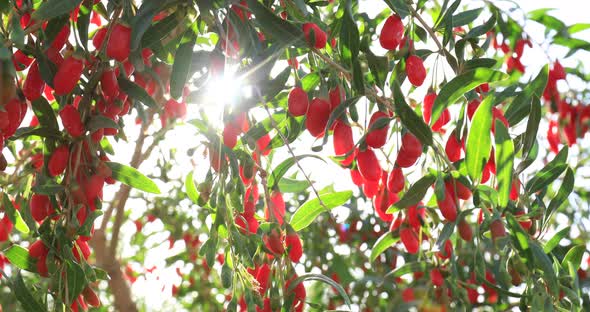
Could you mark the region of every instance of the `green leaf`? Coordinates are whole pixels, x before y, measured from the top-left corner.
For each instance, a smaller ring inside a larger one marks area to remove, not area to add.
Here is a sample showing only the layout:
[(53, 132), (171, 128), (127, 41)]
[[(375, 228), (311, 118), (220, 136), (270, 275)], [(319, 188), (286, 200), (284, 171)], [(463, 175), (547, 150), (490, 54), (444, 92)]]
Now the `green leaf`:
[(87, 130), (91, 133), (97, 130), (105, 128), (113, 128), (118, 129), (120, 128), (118, 123), (113, 120), (112, 119), (102, 115), (93, 115), (88, 121), (86, 125)]
[(426, 261), (422, 261), (418, 262), (412, 262), (406, 263), (400, 267), (392, 271), (384, 277), (388, 277), (397, 278), (409, 273), (418, 272), (423, 272), (427, 269), (427, 265), (428, 265)]
[(70, 300), (69, 304), (75, 300), (81, 293), (86, 286), (87, 282), (83, 269), (76, 263), (72, 261), (66, 261), (66, 271), (65, 269), (68, 292), (68, 296)]
[(476, 8), (478, 9), (473, 9), (462, 12), (459, 13), (454, 15), (452, 19), (452, 27), (457, 27), (469, 24), (479, 17), (480, 13), (482, 12), (483, 8)]
[(565, 267), (565, 264), (570, 263), (576, 272), (579, 268), (581, 264), (583, 256), (586, 250), (585, 246), (583, 245), (579, 245), (572, 247), (567, 253), (562, 262), (562, 267)]
[(570, 35), (578, 32), (583, 31), (587, 29), (590, 29), (590, 23), (577, 23), (569, 26), (568, 27), (567, 31)]
[(529, 236), (522, 228), (516, 219), (512, 214), (506, 214), (506, 218), (508, 225), (510, 229), (509, 233), (513, 242), (513, 244), (522, 256), (524, 256), (528, 261), (532, 261), (531, 254), (529, 246)]
[(540, 71), (538, 75), (530, 82), (529, 82), (525, 88), (511, 103), (505, 113), (505, 116), (510, 125), (516, 125), (523, 119), (524, 119), (531, 110), (529, 107), (529, 103), (531, 103), (531, 96), (535, 95), (541, 97), (547, 84), (548, 78), (549, 66), (545, 65)]
[(392, 213), (401, 209), (415, 205), (421, 201), (424, 197), (429, 188), (433, 185), (436, 180), (436, 176), (428, 174), (421, 178), (410, 187), (404, 194), (401, 199), (388, 209), (386, 213)]
[(279, 188), (282, 193), (298, 193), (307, 190), (310, 185), (309, 181), (303, 180), (295, 180), (283, 177), (279, 182), (278, 185)]
[(495, 59), (487, 58), (477, 58), (466, 61), (465, 64), (464, 62), (463, 69), (464, 71), (468, 71), (473, 70), (480, 67), (491, 68), (496, 65), (497, 61)]
[(309, 92), (315, 89), (319, 84), (321, 80), (320, 76), (317, 72), (313, 72), (304, 76), (301, 80), (301, 85), (302, 89), (306, 92)]
[(443, 86), (433, 105), (431, 122), (430, 123), (432, 126), (438, 120), (444, 109), (453, 104), (466, 93), (474, 89), (484, 83), (492, 83), (501, 81), (510, 78), (507, 74), (487, 68), (481, 67), (470, 71), (468, 71), (457, 76)]
[(233, 272), (232, 270), (227, 263), (224, 263), (224, 266), (223, 264), (221, 274), (222, 286), (225, 288), (231, 288), (233, 276)]
[(67, 14), (74, 10), (83, 0), (46, 0), (32, 13), (31, 18), (37, 21), (43, 21), (51, 19), (62, 15)]
[[(357, 103), (360, 98), (359, 95), (348, 99), (338, 105), (331, 113), (325, 128), (327, 129), (331, 129), (332, 125), (339, 119), (343, 116), (346, 116), (346, 112), (349, 107), (353, 106)], [(328, 142), (329, 136), (329, 131), (325, 131), (322, 142), (322, 146)]]
[(394, 237), (391, 232), (389, 232), (389, 231), (385, 233), (376, 241), (371, 250), (370, 259), (371, 261), (375, 261), (376, 258), (382, 253), (390, 247), (394, 245), (398, 240), (399, 242), (399, 237)]
[(309, 154), (304, 155), (300, 155), (295, 157), (290, 157), (285, 160), (276, 167), (272, 172), (268, 178), (268, 187), (271, 191), (275, 187), (277, 183), (279, 183), (282, 178), (292, 166), (302, 159), (308, 157), (312, 157), (324, 161), (321, 157), (315, 155)]
[(25, 270), (32, 272), (36, 272), (36, 260), (29, 256), (28, 250), (18, 245), (12, 245), (5, 251), (3, 251), (4, 256), (15, 266), (20, 269)]
[(257, 0), (247, 0), (248, 7), (256, 17), (256, 20), (259, 22), (260, 26), (265, 34), (270, 35), (272, 41), (282, 46), (302, 46), (304, 45), (302, 29), (280, 18), (267, 7), (262, 4)]
[(198, 204), (199, 198), (198, 192), (194, 182), (193, 175), (193, 171), (190, 171), (185, 180), (185, 185), (186, 193), (189, 198), (194, 204)]
[(320, 274), (307, 273), (300, 276), (294, 280), (289, 284), (289, 288), (287, 289), (287, 293), (292, 293), (296, 286), (301, 283), (305, 281), (310, 280), (320, 281), (329, 285), (333, 287), (342, 297), (350, 309), (351, 307), (351, 301), (343, 287), (335, 281), (328, 277), (324, 275)]
[[(177, 36), (171, 37), (170, 36), (172, 32), (179, 24), (183, 20), (179, 17), (180, 13), (172, 14), (157, 23), (150, 26), (141, 37), (141, 46), (144, 48), (153, 48), (160, 44), (162, 39), (169, 37), (173, 40)], [(132, 28), (132, 40), (134, 35), (133, 31), (136, 31), (135, 36), (139, 36), (139, 29)], [(155, 3), (158, 1), (147, 1), (144, 3)], [(132, 46), (134, 43), (132, 42)]]
[(532, 11), (528, 13), (528, 18), (541, 24), (542, 24), (548, 28), (559, 31), (567, 27), (566, 25), (559, 19), (547, 14), (550, 9), (543, 8)]
[(156, 194), (160, 194), (160, 190), (154, 182), (136, 169), (129, 166), (114, 162), (104, 162), (112, 169), (112, 178), (122, 183), (140, 190), (150, 193)]
[[(337, 192), (320, 195), (320, 198), (313, 198), (302, 205), (293, 215), (291, 219), (290, 224), (295, 231), (299, 231), (309, 225), (323, 212), (340, 206), (347, 202), (352, 196), (352, 191), (343, 191), (341, 192)], [(320, 199), (323, 204), (320, 203)]]
[(557, 247), (562, 239), (568, 236), (570, 232), (571, 226), (567, 226), (567, 227), (562, 229), (553, 235), (553, 237), (546, 243), (545, 244), (543, 248), (543, 251), (548, 254), (556, 247)]
[(484, 166), (489, 159), (491, 148), (491, 141), (490, 134), (492, 119), (491, 109), (495, 96), (491, 93), (478, 107), (473, 117), (466, 144), (466, 165), (468, 174), (474, 182), (480, 179)]
[(495, 159), (496, 165), (497, 187), (499, 197), (498, 202), (500, 207), (507, 207), (510, 197), (510, 193), (512, 186), (512, 181), (514, 158), (514, 145), (506, 128), (502, 122), (498, 119), (496, 119), (495, 128)]
[(29, 234), (29, 228), (22, 218), (20, 212), (14, 207), (7, 194), (4, 193), (2, 197), (2, 203), (6, 213), (16, 229), (24, 234)]
[(155, 100), (141, 87), (120, 75), (117, 80), (120, 88), (123, 92), (127, 94), (132, 98), (139, 101), (145, 105), (151, 108), (155, 108), (158, 106)]
[(47, 311), (46, 306), (40, 304), (33, 296), (30, 291), (25, 284), (22, 278), (20, 270), (14, 277), (13, 284), (13, 291), (16, 298), (21, 304), (23, 309), (28, 312), (40, 312)]
[(485, 34), (489, 31), (493, 29), (493, 28), (496, 24), (496, 19), (495, 15), (492, 15), (484, 24), (474, 27), (468, 32), (464, 38), (465, 39), (476, 38), (481, 36)]
[(574, 174), (572, 169), (568, 167), (566, 170), (566, 174), (560, 187), (557, 194), (555, 196), (550, 202), (545, 214), (545, 220), (548, 220), (551, 215), (561, 206), (566, 202), (569, 195), (573, 190), (574, 184)]
[(90, 20), (92, 12), (92, 5), (90, 1), (86, 1), (81, 4), (78, 15), (78, 19), (76, 23), (76, 26), (80, 40), (84, 48), (84, 49), (88, 51), (88, 37)]
[(543, 278), (547, 283), (548, 287), (550, 291), (553, 295), (557, 295), (559, 291), (559, 285), (557, 279), (551, 260), (548, 256), (539, 245), (536, 241), (530, 241), (529, 245), (531, 249), (534, 262), (535, 262), (536, 266), (544, 272)]
[(566, 162), (568, 154), (568, 147), (564, 146), (560, 152), (556, 155), (554, 159), (550, 162), (542, 169), (538, 172), (535, 175), (532, 179), (528, 181), (525, 188), (529, 194), (534, 193), (546, 187), (558, 177), (562, 172), (568, 168)]
[(134, 17), (133, 17), (131, 25), (132, 32), (131, 33), (131, 50), (137, 50), (140, 46), (141, 41), (144, 34), (150, 27), (153, 19), (156, 14), (164, 9), (166, 5), (167, 5), (173, 1), (167, 0), (163, 1), (143, 1), (139, 9)]
[(526, 130), (524, 134), (523, 147), (522, 149), (523, 159), (526, 159), (532, 148), (535, 142), (541, 117), (541, 104), (539, 98), (535, 96), (532, 101), (531, 106), (529, 117), (527, 124)]
[(393, 86), (394, 104), (396, 113), (400, 118), (404, 126), (408, 128), (410, 132), (416, 136), (423, 144), (428, 145), (432, 145), (433, 141), (432, 132), (430, 128), (415, 112), (406, 102), (398, 82), (394, 80)]
[(40, 125), (49, 129), (58, 130), (59, 128), (55, 114), (51, 106), (44, 97), (41, 97), (36, 100), (32, 102), (32, 108), (35, 114), (38, 119)]
[(342, 17), (342, 24), (340, 32), (340, 41), (338, 45), (341, 54), (344, 61), (350, 65), (352, 64), (352, 60), (357, 58), (358, 56), (360, 44), (360, 37), (358, 29), (352, 13), (351, 1), (347, 1), (345, 6), (344, 13)]
[(190, 64), (192, 63), (192, 58), (194, 46), (197, 38), (197, 35), (189, 28), (185, 33), (181, 41), (182, 42), (176, 51), (170, 80), (170, 95), (174, 98), (178, 99), (182, 96), (184, 88), (189, 77)]

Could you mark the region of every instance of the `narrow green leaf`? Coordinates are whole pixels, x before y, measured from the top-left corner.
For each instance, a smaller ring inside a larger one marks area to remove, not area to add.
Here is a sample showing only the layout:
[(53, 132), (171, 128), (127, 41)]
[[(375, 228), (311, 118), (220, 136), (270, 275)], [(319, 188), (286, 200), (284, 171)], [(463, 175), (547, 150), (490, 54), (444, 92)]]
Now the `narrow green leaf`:
[(131, 36), (131, 50), (137, 50), (140, 46), (141, 41), (144, 34), (150, 27), (154, 16), (172, 1), (168, 0), (162, 1), (146, 1), (142, 2), (140, 7), (136, 14), (133, 18), (131, 28), (132, 29)]
[[(176, 13), (168, 16), (162, 20), (150, 26), (141, 37), (141, 46), (144, 48), (153, 48), (160, 44), (162, 39), (166, 37), (171, 35), (172, 31), (177, 27), (182, 20), (179, 16), (180, 13)], [(135, 37), (139, 37), (139, 29), (135, 30), (132, 26), (132, 39), (133, 41), (134, 35), (133, 31), (136, 30)], [(177, 35), (175, 36), (169, 38), (174, 39)], [(158, 1), (148, 1), (154, 3)], [(134, 44), (132, 41), (132, 46)]]
[(394, 81), (393, 88), (394, 102), (396, 113), (400, 118), (404, 126), (406, 126), (410, 131), (413, 134), (425, 145), (432, 145), (433, 143), (432, 132), (430, 128), (414, 111), (409, 106), (406, 102), (398, 82)]
[(386, 213), (391, 213), (397, 211), (401, 209), (415, 205), (423, 199), (425, 195), (428, 190), (436, 180), (436, 176), (428, 174), (421, 178), (410, 187), (404, 194), (401, 199), (388, 209)]
[(140, 190), (150, 193), (156, 194), (160, 194), (160, 191), (157, 185), (150, 179), (144, 175), (136, 169), (119, 163), (113, 162), (106, 162), (106, 163), (112, 171), (112, 178), (122, 183)]
[(586, 250), (585, 246), (583, 245), (579, 245), (572, 247), (567, 253), (562, 262), (562, 267), (565, 267), (565, 264), (570, 263), (576, 272), (579, 268), (581, 264), (583, 256)]
[(389, 273), (385, 276), (388, 277), (397, 278), (409, 273), (418, 272), (424, 272), (427, 268), (427, 262), (425, 261), (422, 261), (418, 262), (412, 262), (406, 263), (400, 267)]
[(58, 130), (59, 128), (55, 114), (51, 106), (44, 97), (40, 97), (40, 98), (32, 102), (32, 108), (35, 114), (38, 119), (40, 125), (49, 129)]
[(443, 86), (433, 105), (431, 122), (431, 126), (438, 120), (444, 109), (453, 104), (466, 93), (484, 83), (493, 83), (508, 79), (508, 75), (502, 72), (483, 67), (482, 67), (469, 71), (468, 71), (457, 76)]
[(81, 293), (86, 286), (87, 282), (84, 272), (80, 265), (76, 263), (71, 261), (66, 261), (66, 271), (65, 269), (68, 291), (68, 295), (70, 300), (69, 304), (75, 300)]
[(80, 6), (78, 17), (76, 24), (78, 34), (81, 43), (86, 51), (88, 51), (88, 40), (89, 28), (90, 20), (92, 12), (92, 5), (90, 1), (84, 1)]
[(14, 207), (7, 194), (4, 193), (2, 197), (2, 201), (5, 212), (8, 216), (10, 220), (14, 225), (15, 228), (20, 232), (24, 234), (29, 234), (29, 228), (22, 218), (20, 212)]
[(571, 226), (567, 226), (567, 227), (562, 229), (553, 235), (551, 239), (546, 243), (545, 244), (543, 248), (543, 251), (548, 254), (556, 247), (557, 247), (562, 239), (568, 236), (570, 232)]
[(88, 121), (86, 124), (86, 129), (91, 133), (97, 130), (107, 128), (113, 128), (117, 129), (120, 128), (118, 123), (113, 120), (112, 119), (102, 115), (93, 115)]
[(567, 30), (570, 35), (578, 32), (583, 31), (587, 29), (590, 29), (590, 23), (575, 23), (577, 24), (570, 25)]
[(193, 175), (193, 171), (190, 171), (185, 180), (185, 185), (186, 193), (189, 198), (194, 204), (198, 204), (199, 198), (198, 192), (194, 182)]
[(512, 214), (506, 214), (506, 219), (510, 230), (509, 233), (513, 242), (513, 244), (522, 256), (527, 259), (527, 262), (532, 261), (531, 254), (529, 246), (529, 236), (522, 228), (516, 219)]
[[(340, 206), (346, 203), (352, 196), (352, 191), (343, 191), (341, 192), (329, 193), (320, 195), (320, 198), (314, 198), (303, 204), (293, 215), (290, 222), (291, 225), (295, 231), (299, 231), (309, 225), (323, 212)], [(320, 203), (320, 199), (325, 206), (325, 207)]]
[(310, 280), (320, 281), (329, 285), (333, 287), (342, 297), (350, 309), (351, 307), (351, 301), (343, 287), (335, 281), (328, 277), (324, 275), (320, 274), (307, 273), (300, 276), (291, 282), (287, 291), (287, 293), (292, 293), (296, 286), (301, 283), (305, 281)]
[(478, 107), (473, 117), (466, 144), (466, 165), (468, 174), (474, 182), (480, 179), (484, 166), (489, 159), (491, 148), (491, 141), (490, 134), (492, 119), (491, 107), (494, 100), (494, 95), (490, 94)]
[(320, 78), (319, 74), (317, 72), (313, 72), (304, 76), (301, 80), (301, 85), (302, 89), (306, 92), (309, 92), (315, 89), (319, 84), (321, 79)]
[(186, 83), (189, 77), (190, 64), (192, 63), (192, 58), (194, 46), (197, 38), (196, 34), (189, 28), (185, 33), (181, 41), (182, 42), (176, 51), (170, 80), (170, 94), (172, 97), (177, 99), (181, 97)]
[(473, 70), (480, 67), (491, 68), (496, 65), (497, 61), (495, 59), (487, 58), (477, 58), (466, 61), (465, 64), (464, 62), (463, 69), (464, 71), (468, 71)]
[(391, 232), (386, 232), (376, 241), (371, 250), (370, 259), (371, 261), (375, 261), (376, 258), (382, 253), (390, 247), (394, 245), (398, 240), (399, 242), (399, 237), (394, 237)]
[(566, 202), (569, 195), (573, 190), (574, 184), (574, 174), (572, 169), (568, 167), (566, 170), (566, 173), (562, 183), (557, 193), (554, 198), (550, 201), (549, 205), (545, 214), (545, 220), (548, 220), (551, 215), (562, 205)]
[(83, 0), (47, 0), (40, 5), (39, 8), (32, 13), (31, 18), (37, 21), (43, 21), (51, 19), (62, 15), (67, 14), (74, 10)]
[[(343, 116), (345, 116), (347, 110), (350, 106), (354, 106), (360, 98), (359, 95), (351, 98), (347, 99), (335, 108), (332, 113), (331, 113), (326, 126), (326, 129), (330, 129), (335, 122)], [(322, 142), (322, 146), (328, 142), (329, 136), (329, 131), (325, 131)]]
[(514, 160), (514, 145), (504, 124), (498, 119), (496, 119), (495, 128), (495, 159), (496, 165), (497, 187), (499, 197), (498, 202), (500, 207), (507, 207), (510, 197), (510, 193), (512, 186), (512, 180)]
[(339, 49), (344, 61), (350, 65), (351, 65), (352, 60), (358, 57), (360, 42), (360, 37), (358, 29), (352, 13), (352, 9), (350, 1), (348, 1), (345, 6), (344, 13), (342, 17), (342, 24), (340, 32), (340, 41), (338, 45)]
[(541, 105), (540, 101), (538, 97), (534, 96), (531, 104), (531, 108), (524, 137), (522, 152), (523, 154), (523, 159), (526, 159), (534, 144), (535, 143), (539, 125), (541, 116)]
[(40, 304), (33, 296), (30, 291), (25, 284), (22, 278), (21, 272), (20, 271), (15, 274), (13, 282), (13, 288), (14, 294), (16, 298), (21, 304), (21, 305), (26, 312), (40, 312), (47, 311), (46, 306)]
[(324, 161), (321, 157), (315, 155), (309, 154), (304, 155), (299, 155), (295, 157), (290, 157), (285, 160), (276, 167), (272, 172), (268, 178), (268, 186), (271, 191), (293, 165), (304, 158), (308, 157), (312, 157)]
[(559, 291), (559, 285), (557, 279), (551, 260), (548, 256), (539, 245), (536, 241), (530, 241), (529, 245), (531, 249), (533, 258), (536, 266), (544, 272), (543, 278), (547, 283), (548, 287), (550, 291), (553, 295), (557, 295)]
[(280, 18), (267, 7), (258, 1), (256, 0), (247, 0), (248, 6), (255, 16), (265, 34), (270, 35), (272, 40), (280, 45), (289, 46), (301, 46), (304, 44), (303, 37), (303, 33), (302, 29)]
[(136, 84), (127, 79), (122, 76), (118, 76), (118, 83), (121, 90), (132, 98), (139, 101), (145, 105), (151, 108), (156, 108), (157, 104), (153, 98), (142, 88)]
[(309, 188), (310, 184), (308, 181), (304, 180), (295, 180), (283, 177), (279, 182), (278, 185), (279, 188), (282, 193), (297, 193), (302, 192), (307, 189)]
[(452, 21), (452, 27), (457, 27), (469, 24), (479, 17), (480, 14), (483, 10), (483, 8), (476, 8), (478, 9), (473, 9), (458, 13), (453, 16)]
[(526, 184), (526, 188), (527, 192), (531, 194), (536, 192), (542, 189), (547, 186), (557, 178), (562, 172), (568, 168), (566, 163), (568, 152), (568, 147), (564, 146), (561, 151), (557, 154), (553, 160), (548, 163), (545, 167), (535, 174), (535, 176)]
[(533, 80), (529, 82), (525, 88), (512, 102), (506, 111), (505, 116), (510, 125), (515, 125), (525, 118), (530, 111), (529, 105), (531, 102), (531, 96), (535, 95), (540, 98), (542, 95), (548, 80), (549, 66), (545, 65)]
[(32, 272), (36, 272), (36, 260), (29, 256), (28, 250), (18, 245), (13, 245), (3, 252), (4, 256), (15, 266), (20, 269), (25, 270)]

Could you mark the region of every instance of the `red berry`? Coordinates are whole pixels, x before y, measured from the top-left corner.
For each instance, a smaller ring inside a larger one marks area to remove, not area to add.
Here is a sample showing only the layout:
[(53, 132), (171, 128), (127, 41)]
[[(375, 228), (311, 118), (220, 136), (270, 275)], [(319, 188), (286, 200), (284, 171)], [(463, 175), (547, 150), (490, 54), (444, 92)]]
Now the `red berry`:
[(100, 82), (103, 93), (105, 96), (111, 99), (115, 98), (118, 95), (120, 91), (118, 84), (117, 78), (114, 70), (110, 68), (103, 72)]
[(265, 134), (265, 135), (259, 138), (256, 143), (257, 149), (261, 152), (262, 156), (266, 156), (270, 153), (272, 149), (269, 145), (271, 141), (269, 134)]
[(455, 162), (461, 159), (461, 144), (457, 138), (454, 130), (449, 137), (446, 143), (445, 147), (445, 151), (447, 156), (451, 162)]
[(70, 35), (70, 27), (69, 22), (68, 24), (64, 25), (51, 44), (51, 49), (55, 50), (56, 51), (60, 51), (68, 40)]
[(85, 191), (85, 196), (88, 203), (93, 203), (97, 197), (102, 197), (102, 190), (104, 186), (105, 178), (100, 175), (96, 174), (86, 179), (83, 183), (83, 188)]
[(47, 195), (37, 194), (33, 194), (30, 201), (30, 206), (31, 214), (34, 220), (40, 223), (49, 215), (53, 213), (53, 208)]
[(520, 181), (517, 179), (515, 179), (512, 183), (512, 185), (510, 193), (510, 199), (514, 201), (518, 200), (519, 196), (520, 188)]
[(430, 275), (432, 284), (438, 287), (442, 286), (444, 282), (444, 279), (439, 269), (437, 268), (435, 268), (431, 270)]
[(21, 71), (27, 68), (34, 60), (34, 59), (27, 56), (26, 54), (19, 50), (17, 50), (14, 54), (12, 60), (16, 71)]
[(290, 114), (294, 116), (302, 116), (306, 114), (309, 106), (309, 100), (307, 94), (303, 89), (299, 87), (295, 87), (290, 91), (288, 98), (288, 109)]
[(369, 124), (369, 132), (366, 137), (366, 142), (369, 147), (375, 148), (379, 148), (386, 144), (387, 136), (389, 130), (389, 126), (388, 122), (384, 127), (378, 129), (370, 130), (374, 125), (378, 121), (385, 119), (389, 119), (389, 115), (380, 111), (376, 111), (371, 117)]
[(364, 180), (358, 169), (351, 169), (350, 172), (352, 181), (356, 186), (360, 186), (363, 185), (364, 181)]
[(271, 217), (270, 213), (271, 211), (275, 219), (276, 217), (277, 222), (282, 225), (284, 216), (286, 212), (286, 208), (284, 200), (281, 192), (277, 191), (273, 191), (270, 198), (271, 202), (269, 203), (270, 211), (269, 211), (268, 207), (265, 211), (266, 220), (270, 221)]
[(397, 15), (393, 15), (387, 18), (381, 31), (379, 38), (380, 43), (383, 48), (389, 50), (393, 50), (400, 44), (404, 30), (404, 27), (401, 18)]
[(69, 157), (69, 147), (66, 145), (62, 145), (55, 149), (49, 161), (48, 166), (48, 170), (50, 175), (54, 177), (63, 173), (67, 166)]
[(498, 238), (506, 236), (505, 226), (504, 225), (501, 219), (494, 219), (490, 224), (490, 229), (492, 238), (494, 241)]
[(112, 58), (120, 62), (122, 62), (127, 59), (130, 53), (131, 29), (127, 26), (120, 24), (116, 24), (113, 28), (111, 34), (107, 43), (106, 53), (109, 58)]
[(295, 263), (299, 262), (300, 259), (303, 253), (302, 244), (300, 239), (296, 232), (287, 235), (285, 239), (285, 243), (288, 250), (288, 254), (291, 261)]
[(83, 59), (80, 59), (75, 56), (71, 56), (63, 61), (56, 74), (53, 81), (55, 93), (59, 95), (64, 95), (70, 93), (74, 88), (80, 79), (81, 76), (84, 69), (85, 63)]
[(67, 132), (74, 138), (81, 136), (85, 132), (85, 128), (81, 120), (80, 114), (76, 108), (72, 105), (66, 105), (60, 112), (59, 114), (62, 120), (62, 123)]
[(402, 145), (395, 163), (402, 168), (406, 168), (412, 166), (421, 155), (422, 153), (422, 144), (414, 135), (408, 132), (402, 137)]
[(45, 88), (45, 83), (42, 78), (38, 67), (38, 63), (35, 61), (30, 68), (23, 86), (23, 93), (26, 99), (30, 101), (34, 101), (39, 98), (42, 94)]
[(322, 99), (316, 98), (312, 100), (312, 101), (307, 112), (306, 127), (310, 134), (315, 137), (319, 137), (323, 135), (330, 115), (330, 103)]
[(345, 94), (344, 89), (340, 86), (339, 85), (329, 91), (329, 96), (331, 107), (331, 111), (333, 111), (336, 107), (340, 105), (340, 104), (345, 98)]
[(37, 264), (36, 262), (37, 271), (41, 277), (46, 277), (48, 276), (48, 269), (46, 261), (47, 261), (47, 257), (48, 256), (44, 255), (38, 258), (37, 259)]
[(406, 227), (404, 227), (400, 229), (400, 238), (407, 251), (411, 254), (415, 254), (418, 252), (419, 248), (419, 243), (417, 234), (416, 234), (412, 228)]
[(305, 23), (302, 27), (307, 43), (311, 46), (317, 49), (321, 49), (325, 47), (327, 40), (327, 36), (325, 32), (314, 23)]
[(357, 164), (360, 172), (363, 178), (367, 181), (377, 181), (380, 179), (382, 172), (379, 162), (372, 148), (368, 148), (363, 151), (359, 151), (357, 155)]
[(29, 253), (30, 257), (34, 258), (38, 258), (43, 257), (47, 255), (49, 250), (42, 240), (37, 240), (29, 246)]
[(223, 132), (223, 142), (225, 145), (231, 149), (233, 149), (237, 143), (237, 139), (239, 132), (239, 130), (235, 129), (234, 125), (230, 123), (229, 123), (225, 125)]
[(426, 77), (426, 70), (423, 63), (423, 60), (419, 57), (415, 55), (412, 55), (407, 58), (406, 63), (406, 73), (408, 78), (412, 85), (418, 87), (422, 85)]
[[(351, 151), (354, 147), (354, 141), (353, 137), (352, 128), (346, 123), (341, 121), (337, 121), (334, 130), (333, 135), (333, 139), (334, 151), (336, 155), (344, 155)], [(353, 156), (353, 153), (349, 154)]]
[(79, 254), (78, 249), (80, 250), (81, 254), (84, 258), (86, 261), (89, 257), (91, 252), (88, 243), (80, 238), (78, 238), (75, 243), (74, 247), (72, 248), (72, 252), (75, 258), (80, 262), (81, 259)]
[(445, 182), (445, 186), (448, 193), (452, 195), (453, 199), (456, 195), (459, 199), (466, 200), (470, 198), (472, 194), (470, 189), (460, 182), (452, 179)]
[(277, 255), (281, 255), (285, 252), (283, 244), (283, 236), (279, 229), (275, 229), (277, 228), (271, 230), (270, 234), (269, 234), (265, 237), (265, 241), (267, 248), (275, 254)]
[(467, 242), (469, 242), (472, 240), (473, 236), (472, 228), (471, 227), (465, 219), (461, 219), (461, 220), (458, 224), (458, 230), (461, 238)]
[(403, 188), (405, 184), (405, 177), (404, 177), (402, 169), (399, 167), (395, 167), (390, 174), (388, 178), (387, 185), (388, 190), (393, 193), (399, 193)]
[(85, 301), (89, 306), (95, 307), (99, 307), (101, 304), (99, 297), (96, 294), (88, 285), (83, 291), (82, 294)]
[(445, 196), (442, 200), (437, 198), (437, 204), (439, 207), (444, 218), (449, 221), (453, 222), (456, 220), (457, 214), (457, 207), (456, 202), (453, 195), (447, 191), (445, 191)]
[(257, 291), (262, 295), (264, 295), (269, 285), (269, 277), (270, 279), (271, 270), (270, 266), (266, 263), (264, 263), (259, 269), (257, 274), (256, 275), (256, 279), (258, 282), (260, 287)]
[(407, 288), (402, 291), (402, 299), (405, 303), (409, 303), (415, 300), (415, 297), (413, 288), (409, 287), (410, 288)]

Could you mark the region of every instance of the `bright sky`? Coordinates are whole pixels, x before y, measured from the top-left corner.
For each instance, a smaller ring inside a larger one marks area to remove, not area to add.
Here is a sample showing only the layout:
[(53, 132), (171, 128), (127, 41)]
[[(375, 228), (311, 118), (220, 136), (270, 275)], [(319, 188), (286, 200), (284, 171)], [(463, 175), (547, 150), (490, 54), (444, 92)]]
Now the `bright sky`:
[[(133, 286), (133, 293), (144, 300), (147, 311), (177, 310), (171, 304), (170, 282), (176, 283), (180, 281), (175, 272), (175, 266), (153, 274), (148, 274), (147, 280), (139, 279)], [(186, 153), (187, 149), (198, 145), (199, 138), (195, 134), (195, 128), (189, 125), (181, 125), (169, 134), (162, 146), (164, 150), (168, 148), (174, 148), (178, 151), (176, 161), (182, 165), (170, 171), (170, 177), (183, 179), (192, 167), (191, 161), (196, 162), (195, 175), (197, 180), (207, 172), (209, 164), (207, 160), (196, 156), (189, 158)], [(562, 0), (558, 2), (545, 0), (541, 1), (527, 0), (518, 2), (523, 8), (525, 12), (539, 8), (560, 6), (560, 8), (550, 13), (569, 24), (588, 22), (589, 1)], [(325, 165), (315, 159), (306, 159), (301, 162), (316, 184), (318, 189), (333, 183), (337, 190), (354, 189), (347, 172), (332, 163)], [(146, 256), (145, 268), (155, 265), (161, 269), (164, 265), (164, 257), (184, 251), (184, 243), (178, 242), (173, 250), (168, 250), (168, 233), (161, 233), (151, 237), (145, 246), (155, 245)], [(526, 51), (523, 61), (530, 73), (536, 73), (547, 61), (545, 54), (536, 46), (533, 50)], [(127, 208), (130, 212), (130, 220), (134, 220), (143, 214), (145, 210), (142, 200), (129, 200)], [(311, 153), (312, 139), (306, 132), (294, 151), (297, 155)], [(210, 120), (221, 120), (221, 104), (214, 98), (215, 102), (207, 104), (207, 112)], [(132, 151), (126, 152), (125, 144), (114, 144), (117, 155), (112, 159), (127, 164)], [(538, 42), (542, 42), (544, 38), (541, 27), (530, 21), (525, 30)], [(561, 63), (567, 66), (575, 66), (580, 61), (589, 56), (588, 52), (580, 52)], [(130, 221), (124, 225), (122, 232), (122, 241), (127, 241), (135, 232), (135, 226)], [(128, 244), (121, 244), (123, 259), (136, 253), (133, 247)], [(162, 224), (158, 221), (144, 228), (144, 232), (158, 231), (162, 229)], [(374, 4), (378, 1), (360, 1), (361, 9), (365, 8), (369, 11), (375, 11)], [(553, 59), (562, 57), (565, 53), (564, 49), (552, 48), (549, 53)], [(154, 161), (147, 161), (139, 170), (148, 174), (154, 166)], [(189, 116), (187, 120), (198, 116), (197, 105), (189, 105)], [(216, 95), (227, 98), (231, 84), (226, 82), (223, 89)], [(347, 214), (346, 208), (333, 211), (339, 220), (343, 220)], [(289, 155), (280, 151), (275, 157), (275, 164), (285, 159)], [(590, 41), (590, 30), (576, 34), (576, 36)], [(164, 195), (170, 189), (163, 183), (157, 181)], [(324, 150), (324, 155), (331, 155), (331, 141)], [(468, 6), (481, 5), (481, 1), (472, 1)], [(113, 194), (115, 189), (110, 187), (104, 194)], [(584, 63), (586, 72), (590, 71), (590, 64)], [(128, 137), (134, 137), (137, 133), (129, 133)], [(161, 293), (162, 286), (166, 286), (166, 291)], [(356, 133), (356, 139), (360, 138), (360, 133)], [(498, 5), (502, 1), (493, 1)], [(134, 267), (140, 272), (141, 267)], [(574, 83), (572, 87), (580, 87)], [(541, 136), (545, 130), (540, 130)], [(188, 272), (188, 267), (182, 270)], [(198, 209), (194, 205), (191, 209)], [(421, 99), (420, 95), (414, 98)], [(128, 124), (134, 121), (129, 119)], [(432, 23), (428, 17), (427, 22)], [(587, 149), (589, 143), (585, 143)]]

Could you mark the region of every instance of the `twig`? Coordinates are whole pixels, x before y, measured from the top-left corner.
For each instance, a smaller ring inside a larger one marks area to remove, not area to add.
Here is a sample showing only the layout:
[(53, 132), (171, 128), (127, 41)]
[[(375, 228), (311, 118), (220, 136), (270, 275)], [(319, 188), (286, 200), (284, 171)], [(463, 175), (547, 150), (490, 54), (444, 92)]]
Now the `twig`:
[(433, 39), (439, 50), (438, 52), (445, 52), (444, 48), (436, 36), (435, 32), (433, 30), (424, 20), (411, 5), (406, 6), (408, 7), (412, 15), (416, 18), (429, 34)]

